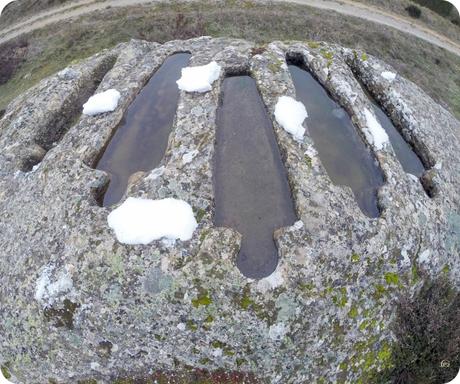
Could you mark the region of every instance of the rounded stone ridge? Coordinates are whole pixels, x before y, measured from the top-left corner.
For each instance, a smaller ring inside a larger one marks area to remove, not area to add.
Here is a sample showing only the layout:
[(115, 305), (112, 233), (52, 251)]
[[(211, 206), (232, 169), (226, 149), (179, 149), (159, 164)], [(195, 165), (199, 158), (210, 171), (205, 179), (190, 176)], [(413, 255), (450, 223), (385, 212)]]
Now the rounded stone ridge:
[[(357, 382), (388, 366), (387, 353), (396, 342), (391, 329), (398, 297), (414, 295), (427, 279), (443, 275), (458, 289), (460, 280), (460, 157), (460, 122), (416, 86), (379, 59), (357, 51), (321, 42), (275, 42), (261, 46), (244, 40), (202, 37), (159, 44), (135, 39), (99, 53), (44, 80), (11, 103), (0, 121), (0, 364), (13, 383), (109, 383), (119, 379), (145, 378), (158, 372), (182, 372), (192, 368), (244, 373), (255, 382), (289, 383), (316, 382), (321, 377), (327, 382)], [(298, 221), (290, 227), (276, 229), (274, 236), (280, 260), (273, 274), (259, 281), (242, 276), (235, 264), (242, 236), (233, 229), (214, 227), (213, 161), (217, 111), (223, 78), (245, 73), (253, 77), (270, 117), (288, 177)], [(191, 66), (215, 62), (223, 69), (208, 93), (180, 92), (177, 111), (164, 158), (155, 170), (133, 174), (121, 203), (129, 197), (152, 199), (176, 198), (187, 202), (192, 208), (198, 225), (190, 241), (155, 240), (146, 245), (128, 245), (118, 242), (106, 219), (114, 207), (99, 206), (110, 176), (94, 168), (132, 101), (167, 57), (178, 52), (191, 52)], [(278, 124), (273, 113), (280, 96), (297, 97), (287, 64), (295, 61), (308, 70), (351, 117), (357, 131), (384, 174), (385, 181), (377, 195), (380, 217), (371, 219), (361, 212), (350, 188), (333, 184), (322, 164), (305, 120), (306, 134), (297, 141)], [(404, 172), (391, 145), (375, 145), (370, 138), (369, 112), (373, 108), (360, 83), (372, 94), (422, 161), (426, 171), (420, 179)], [(92, 116), (81, 115), (81, 108), (91, 95), (115, 88), (121, 95), (115, 111)]]

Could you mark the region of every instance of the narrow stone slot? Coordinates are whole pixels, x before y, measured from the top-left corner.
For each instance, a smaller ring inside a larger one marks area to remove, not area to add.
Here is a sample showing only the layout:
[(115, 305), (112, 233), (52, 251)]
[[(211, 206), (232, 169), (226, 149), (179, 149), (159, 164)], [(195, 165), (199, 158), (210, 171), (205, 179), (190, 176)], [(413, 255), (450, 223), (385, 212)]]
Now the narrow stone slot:
[(356, 200), (363, 213), (372, 218), (377, 218), (380, 214), (377, 198), (377, 189), (384, 184), (383, 172), (357, 132), (348, 114), (328, 93), (309, 71), (297, 62), (288, 59), (290, 73), (295, 86), (297, 99), (305, 105), (309, 116), (307, 120), (308, 129), (319, 155), (322, 163), (334, 184), (349, 186), (352, 190)]
[(50, 120), (46, 125), (43, 130), (38, 130), (38, 134), (34, 139), (34, 144), (25, 150), (26, 154), (22, 160), (21, 171), (28, 172), (36, 165), (41, 162), (48, 151), (59, 142), (68, 130), (79, 121), (81, 114), (83, 105), (96, 90), (101, 82), (106, 73), (110, 71), (116, 60), (116, 56), (111, 56), (104, 60), (101, 64), (94, 68), (94, 72), (91, 73), (90, 78), (82, 81), (83, 86), (74, 94), (70, 94), (63, 103), (61, 109), (52, 115)]
[(271, 274), (276, 268), (278, 260), (278, 253), (273, 237), (275, 229), (292, 224), (297, 220), (286, 171), (284, 167), (274, 133), (273, 127), (253, 79), (246, 75), (226, 77), (223, 83), (221, 99), (217, 114), (216, 148), (214, 170), (215, 212), (214, 225), (233, 228), (243, 235), (241, 247), (237, 260), (237, 266), (244, 275), (251, 278), (262, 278)]
[(134, 173), (140, 171), (148, 171), (155, 168), (161, 161), (167, 148), (168, 140), (174, 121), (179, 96), (179, 92), (176, 82), (180, 77), (181, 69), (189, 63), (190, 53), (177, 53), (167, 58), (160, 68), (154, 74), (130, 106), (115, 133), (98, 162), (96, 168), (107, 172), (110, 176), (110, 183), (100, 199), (103, 206), (109, 206), (118, 202), (125, 192), (129, 178)]
[(425, 168), (422, 162), (412, 148), (405, 140), (393, 124), (390, 118), (386, 114), (362, 82), (357, 79), (366, 95), (372, 104), (374, 112), (376, 115), (379, 122), (388, 134), (391, 143), (399, 161), (405, 171), (418, 177), (421, 177), (425, 170)]
[(359, 78), (355, 76), (364, 92), (372, 104), (373, 108), (379, 122), (388, 134), (390, 141), (397, 157), (405, 172), (413, 175), (419, 178), (423, 188), (429, 197), (433, 197), (432, 187), (429, 183), (425, 183), (423, 177), (426, 170), (422, 160), (416, 152), (415, 148), (413, 148), (411, 144), (407, 142), (380, 105)]

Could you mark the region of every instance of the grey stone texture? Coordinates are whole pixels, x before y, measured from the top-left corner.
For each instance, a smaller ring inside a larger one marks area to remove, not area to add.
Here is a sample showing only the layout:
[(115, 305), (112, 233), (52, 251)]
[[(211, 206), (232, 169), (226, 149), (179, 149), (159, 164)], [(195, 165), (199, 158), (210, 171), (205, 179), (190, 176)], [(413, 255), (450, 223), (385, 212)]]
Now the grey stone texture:
[[(395, 317), (395, 302), (399, 294), (413, 294), (426, 276), (446, 274), (457, 287), (460, 281), (460, 156), (460, 123), (414, 84), (398, 75), (391, 83), (380, 73), (395, 70), (375, 57), (326, 43), (276, 42), (260, 47), (242, 40), (204, 37), (161, 44), (132, 40), (74, 65), (46, 79), (12, 102), (0, 122), (0, 364), (11, 373), (14, 384), (71, 383), (92, 379), (105, 384), (117, 377), (142, 374), (158, 370), (179, 370), (190, 367), (253, 372), (264, 383), (358, 382), (369, 373), (386, 368), (395, 341), (389, 326)], [(230, 74), (249, 74), (254, 78), (273, 123), (291, 188), (299, 222), (291, 227), (278, 229), (274, 235), (279, 251), (279, 264), (273, 275), (258, 281), (245, 278), (234, 265), (242, 237), (232, 229), (213, 227), (213, 163), (216, 117), (222, 79)], [(157, 199), (168, 197), (183, 199), (193, 207), (199, 225), (190, 241), (172, 244), (159, 240), (147, 245), (130, 246), (119, 243), (107, 223), (107, 216), (115, 207), (103, 208), (98, 203), (109, 178), (94, 167), (133, 99), (169, 54), (191, 51), (191, 65), (201, 65), (215, 59), (224, 69), (210, 92), (202, 94), (181, 92), (176, 118), (163, 161), (157, 169), (133, 175), (124, 199), (129, 196)], [(286, 62), (286, 55), (306, 66), (348, 113), (385, 174), (385, 183), (377, 195), (382, 216), (371, 220), (360, 211), (349, 188), (332, 184), (308, 134), (298, 143), (277, 124), (272, 114), (279, 95), (296, 96)], [(353, 73), (366, 85), (422, 159), (427, 169), (422, 182), (404, 172), (389, 144), (378, 150), (366, 140), (367, 121), (362, 110), (372, 110)], [(95, 116), (80, 116), (81, 105), (92, 93), (115, 88), (122, 94), (116, 111)], [(197, 150), (197, 155), (187, 164), (182, 155)]]

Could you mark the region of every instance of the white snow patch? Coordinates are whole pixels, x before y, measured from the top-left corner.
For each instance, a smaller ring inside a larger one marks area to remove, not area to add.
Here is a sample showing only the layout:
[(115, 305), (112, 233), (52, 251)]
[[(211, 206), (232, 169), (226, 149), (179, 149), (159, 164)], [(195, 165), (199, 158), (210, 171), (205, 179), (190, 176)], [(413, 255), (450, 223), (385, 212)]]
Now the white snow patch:
[(218, 349), (214, 349), (212, 353), (214, 357), (221, 357), (223, 353), (223, 350), (220, 348), (216, 348)]
[(381, 73), (381, 76), (387, 80), (391, 82), (396, 78), (396, 74), (392, 72), (388, 71), (385, 71)]
[(187, 92), (201, 92), (201, 93), (209, 91), (212, 89), (212, 83), (220, 77), (221, 68), (214, 60), (207, 65), (191, 67), (186, 67), (182, 69), (181, 74), (181, 78), (176, 82), (179, 88)]
[(52, 275), (54, 270), (54, 266), (48, 266), (43, 269), (41, 274), (36, 283), (35, 299), (45, 304), (52, 304), (57, 297), (61, 294), (69, 292), (73, 289), (73, 282), (70, 274), (67, 268), (57, 274), (55, 279), (52, 283)]
[(116, 109), (119, 100), (121, 95), (117, 90), (113, 89), (106, 90), (107, 91), (93, 95), (88, 100), (83, 106), (83, 114), (89, 115), (91, 116), (106, 112), (113, 111)]
[(278, 101), (275, 107), (275, 119), (287, 132), (292, 134), (296, 140), (302, 140), (305, 133), (305, 129), (302, 125), (303, 121), (308, 117), (308, 114), (305, 107), (301, 102), (297, 101), (293, 98), (288, 96), (281, 96)]
[(384, 129), (377, 120), (372, 112), (371, 112), (366, 108), (364, 112), (367, 122), (368, 131), (366, 131), (366, 135), (369, 142), (374, 145), (375, 149), (381, 150), (385, 144), (389, 142), (389, 137)]
[(270, 325), (268, 336), (273, 340), (279, 340), (283, 338), (287, 331), (284, 323), (279, 323), (277, 324), (273, 324), (271, 327)]
[(183, 164), (187, 164), (191, 162), (196, 156), (199, 153), (198, 150), (192, 150), (192, 151), (185, 154), (182, 157)]
[(184, 201), (172, 198), (168, 198), (160, 200), (153, 200), (129, 197), (124, 203), (114, 210), (108, 216), (108, 224), (115, 232), (118, 241), (125, 244), (147, 244), (155, 240), (163, 238), (174, 240), (178, 238), (184, 241), (191, 238), (197, 225), (191, 206)]
[(257, 287), (260, 291), (265, 292), (276, 288), (280, 286), (284, 283), (284, 279), (282, 275), (282, 272), (280, 267), (278, 267), (272, 274), (262, 279), (257, 283)]

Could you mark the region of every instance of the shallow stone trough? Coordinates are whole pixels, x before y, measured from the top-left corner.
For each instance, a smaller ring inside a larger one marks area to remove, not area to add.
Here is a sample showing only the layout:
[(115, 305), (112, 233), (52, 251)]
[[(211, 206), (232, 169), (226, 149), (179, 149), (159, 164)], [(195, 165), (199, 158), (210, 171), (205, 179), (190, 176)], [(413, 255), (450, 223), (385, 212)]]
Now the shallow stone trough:
[[(212, 371), (218, 369), (250, 373), (261, 382), (316, 382), (320, 376), (327, 382), (365, 382), (371, 373), (386, 367), (395, 342), (390, 328), (398, 295), (414, 293), (426, 277), (444, 274), (458, 287), (460, 268), (460, 201), (459, 122), (412, 83), (396, 74), (395, 70), (378, 59), (361, 52), (324, 43), (276, 42), (260, 47), (244, 40), (201, 38), (162, 44), (133, 40), (103, 52), (47, 78), (11, 103), (0, 121), (0, 366), (15, 383), (69, 383), (88, 382), (109, 383), (116, 379), (143, 377), (157, 371), (179, 371), (194, 367)], [(219, 108), (227, 77), (244, 74), (253, 79), (271, 127), (296, 219), (278, 224), (273, 235), (278, 257), (275, 271), (265, 278), (250, 278), (241, 273), (236, 264), (245, 233), (238, 233), (235, 225), (217, 226), (216, 199)], [(100, 206), (111, 176), (97, 165), (142, 89), (167, 59), (180, 52), (191, 52), (189, 66), (205, 65), (214, 61), (223, 69), (209, 91), (200, 93), (181, 91), (164, 154), (158, 164), (131, 175), (121, 201), (113, 206)], [(383, 175), (375, 190), (376, 215), (365, 215), (350, 187), (334, 181), (314, 141), (312, 116), (304, 119), (305, 136), (295, 138), (274, 119), (275, 108), (281, 96), (298, 97), (288, 64), (294, 61), (315, 78), (350, 119), (351, 127), (373, 165)], [(192, 207), (197, 226), (190, 240), (155, 240), (147, 244), (127, 245), (118, 241), (106, 218), (129, 198), (183, 200)], [(374, 105), (360, 86), (361, 82), (386, 113), (399, 134), (422, 162), (424, 170), (415, 176), (405, 171), (392, 146), (378, 126)], [(89, 95), (113, 89), (121, 92), (116, 110), (92, 116), (78, 114)]]

